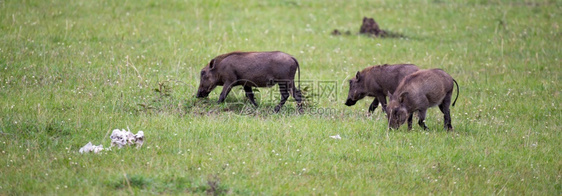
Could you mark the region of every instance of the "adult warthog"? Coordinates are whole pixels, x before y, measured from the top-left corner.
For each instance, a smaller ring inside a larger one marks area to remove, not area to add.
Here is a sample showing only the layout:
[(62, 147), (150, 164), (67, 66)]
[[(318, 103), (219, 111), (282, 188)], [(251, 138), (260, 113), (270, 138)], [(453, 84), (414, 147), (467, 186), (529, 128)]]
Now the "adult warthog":
[(389, 128), (397, 129), (408, 120), (408, 130), (411, 130), (412, 124), (413, 113), (418, 112), (419, 119), (418, 123), (423, 129), (428, 129), (424, 122), (427, 109), (431, 107), (438, 106), (441, 111), (444, 115), (444, 128), (449, 131), (453, 129), (451, 124), (450, 109), (451, 100), (454, 84), (457, 86), (457, 95), (452, 105), (454, 107), (459, 94), (459, 88), (458, 84), (451, 76), (441, 69), (431, 69), (427, 70), (421, 70), (405, 77), (401, 82), (393, 94), (390, 95), (387, 117), (389, 124)]
[(252, 87), (270, 87), (278, 84), (280, 89), (281, 97), (280, 103), (274, 108), (277, 113), (285, 103), (291, 93), (296, 102), (300, 112), (302, 99), (301, 92), (295, 86), (294, 77), (297, 70), (299, 71), (299, 82), (300, 80), (300, 70), (298, 62), (295, 58), (288, 54), (278, 51), (272, 51), (270, 52), (233, 52), (220, 55), (212, 59), (201, 71), (200, 83), (196, 97), (199, 98), (207, 97), (210, 92), (217, 86), (224, 86), (217, 102), (222, 103), (234, 86), (243, 86), (247, 97), (254, 106), (258, 105), (255, 101)]
[(357, 72), (355, 77), (349, 81), (350, 86), (348, 96), (345, 105), (350, 106), (355, 105), (357, 101), (362, 99), (366, 96), (375, 97), (369, 108), (369, 112), (373, 112), (377, 107), (380, 101), (383, 112), (387, 113), (386, 108), (387, 104), (386, 97), (389, 93), (393, 93), (400, 82), (404, 77), (419, 70), (418, 67), (412, 64), (404, 64), (388, 65), (383, 65), (371, 66), (364, 69), (360, 72)]

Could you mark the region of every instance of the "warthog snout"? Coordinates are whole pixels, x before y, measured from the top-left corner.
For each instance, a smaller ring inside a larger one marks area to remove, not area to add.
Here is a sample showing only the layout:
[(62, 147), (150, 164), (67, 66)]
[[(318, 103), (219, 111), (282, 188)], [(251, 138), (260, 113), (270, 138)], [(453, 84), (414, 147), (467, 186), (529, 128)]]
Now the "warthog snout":
[(346, 106), (352, 106), (356, 104), (357, 100), (353, 100), (348, 98), (345, 103)]
[(208, 96), (209, 94), (209, 92), (206, 92), (199, 90), (196, 95), (196, 98), (204, 98)]
[(391, 108), (387, 108), (389, 111), (389, 113), (387, 113), (387, 117), (389, 122), (388, 124), (389, 128), (394, 129), (399, 129), (400, 126), (405, 123), (409, 116), (408, 113), (407, 109), (399, 107), (396, 107), (391, 105)]

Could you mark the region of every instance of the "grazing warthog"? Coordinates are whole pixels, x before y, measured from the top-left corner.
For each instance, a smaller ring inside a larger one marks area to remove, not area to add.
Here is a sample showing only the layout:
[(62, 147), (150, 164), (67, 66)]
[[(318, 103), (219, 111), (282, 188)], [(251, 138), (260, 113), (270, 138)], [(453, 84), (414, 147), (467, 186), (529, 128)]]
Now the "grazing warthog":
[(350, 85), (348, 96), (345, 105), (350, 106), (355, 105), (357, 101), (362, 99), (366, 96), (375, 97), (369, 108), (369, 112), (373, 112), (377, 107), (380, 101), (383, 112), (387, 113), (386, 109), (387, 105), (386, 97), (389, 93), (393, 93), (400, 82), (404, 77), (419, 70), (414, 64), (403, 64), (389, 65), (385, 64), (385, 65), (370, 66), (357, 73), (355, 77), (349, 81)]
[(418, 124), (425, 129), (428, 129), (424, 122), (427, 109), (431, 107), (438, 106), (444, 115), (444, 127), (449, 131), (453, 129), (451, 122), (450, 112), (449, 108), (451, 103), (451, 99), (454, 83), (457, 85), (457, 96), (452, 104), (454, 107), (459, 94), (459, 88), (458, 84), (451, 76), (441, 69), (431, 69), (427, 70), (421, 70), (405, 77), (400, 83), (394, 93), (390, 95), (387, 117), (389, 124), (389, 128), (397, 129), (408, 120), (408, 130), (411, 130), (412, 124), (413, 113), (417, 111), (419, 119)]
[(300, 70), (299, 65), (296, 59), (290, 55), (279, 51), (273, 51), (271, 52), (233, 52), (220, 55), (211, 60), (208, 65), (202, 69), (201, 74), (200, 83), (196, 97), (199, 98), (207, 97), (210, 92), (217, 86), (224, 86), (217, 103), (222, 103), (225, 99), (233, 87), (239, 85), (243, 86), (247, 97), (253, 105), (257, 106), (251, 87), (270, 87), (278, 83), (281, 95), (281, 102), (274, 108), (277, 113), (285, 103), (289, 96), (289, 91), (297, 102), (297, 105), (300, 111), (302, 98), (300, 91), (295, 87), (294, 78), (296, 71), (299, 70), (299, 81), (300, 79)]

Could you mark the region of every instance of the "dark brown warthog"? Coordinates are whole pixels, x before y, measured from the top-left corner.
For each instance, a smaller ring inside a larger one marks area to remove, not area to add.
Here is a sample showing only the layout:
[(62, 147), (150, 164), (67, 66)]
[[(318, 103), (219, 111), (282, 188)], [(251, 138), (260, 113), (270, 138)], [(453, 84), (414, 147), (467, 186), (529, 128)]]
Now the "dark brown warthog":
[(217, 86), (224, 86), (219, 98), (218, 103), (222, 103), (231, 90), (234, 86), (243, 85), (247, 97), (253, 105), (257, 106), (251, 87), (270, 87), (278, 83), (281, 95), (281, 102), (274, 108), (277, 113), (288, 99), (290, 91), (297, 102), (300, 111), (302, 97), (300, 91), (295, 87), (294, 78), (296, 71), (299, 70), (299, 81), (300, 79), (300, 70), (299, 65), (296, 59), (288, 54), (277, 51), (271, 52), (233, 52), (220, 55), (211, 60), (208, 65), (202, 69), (201, 74), (200, 83), (197, 94), (197, 98), (207, 97), (210, 92)]
[(353, 106), (358, 100), (362, 99), (366, 96), (375, 97), (369, 108), (369, 112), (373, 112), (377, 107), (380, 101), (383, 112), (387, 112), (386, 109), (387, 104), (386, 97), (389, 93), (393, 93), (400, 82), (404, 77), (419, 70), (414, 64), (403, 64), (389, 65), (385, 64), (385, 65), (370, 66), (357, 73), (355, 77), (349, 81), (350, 85), (348, 96), (345, 105), (349, 106)]
[(440, 69), (431, 69), (427, 70), (421, 70), (405, 77), (400, 83), (395, 92), (390, 95), (387, 117), (389, 124), (389, 128), (397, 129), (408, 120), (408, 130), (411, 130), (413, 113), (417, 111), (419, 119), (418, 124), (425, 129), (428, 129), (424, 122), (427, 109), (431, 107), (438, 106), (444, 115), (444, 126), (448, 131), (453, 129), (451, 122), (450, 112), (449, 108), (454, 85), (454, 82), (457, 86), (457, 96), (452, 104), (454, 107), (459, 94), (459, 88), (457, 82), (447, 73)]

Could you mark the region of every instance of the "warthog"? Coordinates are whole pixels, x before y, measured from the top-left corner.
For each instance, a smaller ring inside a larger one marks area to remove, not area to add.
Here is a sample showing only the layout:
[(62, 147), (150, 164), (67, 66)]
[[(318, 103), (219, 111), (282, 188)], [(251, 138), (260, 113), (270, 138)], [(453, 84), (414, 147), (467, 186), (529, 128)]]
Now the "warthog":
[(404, 77), (419, 70), (418, 67), (412, 64), (403, 64), (389, 65), (385, 64), (385, 65), (370, 66), (357, 73), (355, 77), (349, 81), (350, 85), (347, 99), (344, 105), (351, 106), (355, 105), (357, 101), (362, 99), (366, 96), (375, 97), (369, 108), (369, 112), (373, 112), (377, 107), (380, 101), (383, 112), (387, 113), (386, 109), (387, 105), (386, 97), (389, 93), (393, 93), (400, 82)]
[(296, 89), (294, 82), (294, 77), (297, 70), (299, 70), (299, 82), (300, 80), (300, 70), (299, 65), (296, 59), (290, 55), (279, 51), (274, 51), (270, 52), (233, 52), (220, 55), (211, 60), (201, 71), (200, 83), (196, 97), (199, 98), (207, 97), (210, 92), (217, 86), (224, 86), (217, 103), (222, 103), (225, 99), (233, 87), (239, 85), (243, 86), (247, 97), (253, 105), (257, 106), (251, 87), (270, 87), (278, 83), (281, 95), (281, 102), (274, 108), (277, 113), (285, 103), (289, 96), (289, 91), (295, 99), (300, 111), (302, 98), (300, 90)]
[(457, 95), (452, 105), (454, 106), (459, 94), (459, 88), (458, 84), (451, 76), (441, 69), (431, 69), (427, 70), (421, 70), (407, 76), (401, 81), (394, 93), (390, 95), (387, 117), (389, 124), (389, 128), (397, 129), (408, 120), (408, 130), (411, 130), (413, 113), (417, 111), (419, 119), (418, 124), (425, 129), (428, 129), (424, 122), (427, 109), (431, 107), (438, 106), (444, 115), (444, 127), (449, 131), (453, 129), (451, 123), (450, 110), (449, 110), (454, 83), (457, 85)]

